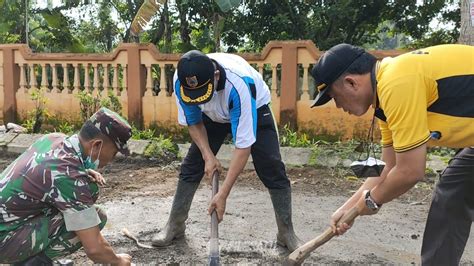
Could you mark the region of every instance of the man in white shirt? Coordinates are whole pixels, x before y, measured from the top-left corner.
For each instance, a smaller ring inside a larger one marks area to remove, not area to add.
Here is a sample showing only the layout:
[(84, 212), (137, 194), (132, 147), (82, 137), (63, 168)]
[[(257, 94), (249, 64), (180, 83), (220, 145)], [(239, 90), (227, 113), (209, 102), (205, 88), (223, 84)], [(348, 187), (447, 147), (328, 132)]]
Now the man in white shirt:
[(178, 184), (169, 219), (164, 229), (154, 237), (152, 243), (156, 246), (165, 246), (170, 244), (172, 240), (184, 236), (185, 224), (194, 194), (204, 174), (210, 178), (215, 171), (220, 171), (221, 166), (215, 156), (227, 135), (231, 132), (235, 148), (227, 175), (219, 191), (212, 200), (208, 212), (216, 210), (219, 221), (223, 220), (227, 198), (234, 183), (246, 164), (248, 157), (252, 154), (254, 166), (259, 177), (270, 193), (275, 213), (278, 228), (277, 243), (293, 251), (298, 247), (300, 242), (293, 230), (291, 207), (291, 188), (280, 153), (277, 128), (269, 105), (271, 99), (268, 87), (260, 74), (242, 58), (236, 55), (220, 53), (206, 55), (194, 49), (184, 54), (180, 60), (174, 78), (174, 87), (178, 108), (179, 123), (188, 127), (193, 142), (182, 164)]

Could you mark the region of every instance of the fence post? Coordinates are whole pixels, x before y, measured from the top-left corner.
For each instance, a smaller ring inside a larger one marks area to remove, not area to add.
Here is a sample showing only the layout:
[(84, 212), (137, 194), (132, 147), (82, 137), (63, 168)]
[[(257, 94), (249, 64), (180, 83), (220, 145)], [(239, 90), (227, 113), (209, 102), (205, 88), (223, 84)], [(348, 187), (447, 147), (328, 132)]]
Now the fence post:
[(297, 66), (298, 58), (297, 59), (298, 54), (297, 51), (298, 47), (295, 43), (291, 42), (283, 42), (282, 45), (281, 83), (280, 104), (280, 126), (288, 125), (293, 129), (297, 128), (297, 114), (296, 107), (298, 87), (298, 64)]
[(143, 97), (145, 90), (146, 82), (145, 67), (141, 65), (140, 54), (140, 46), (137, 44), (127, 44), (127, 54), (128, 62), (127, 73), (128, 103), (128, 120), (132, 123), (139, 128), (143, 128), (142, 96)]
[(3, 52), (3, 69), (4, 101), (3, 116), (4, 124), (11, 122), (16, 122), (17, 116), (16, 93), (18, 89), (19, 83), (19, 77), (20, 71), (19, 67), (15, 65), (14, 60), (14, 47), (1, 47), (1, 51)]

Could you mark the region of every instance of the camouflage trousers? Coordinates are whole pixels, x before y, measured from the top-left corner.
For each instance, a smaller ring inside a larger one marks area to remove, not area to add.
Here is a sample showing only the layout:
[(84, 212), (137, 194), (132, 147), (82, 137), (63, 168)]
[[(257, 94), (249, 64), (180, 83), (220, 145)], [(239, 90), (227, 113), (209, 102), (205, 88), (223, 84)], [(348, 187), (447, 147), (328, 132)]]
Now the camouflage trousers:
[[(54, 215), (48, 216), (39, 216), (32, 219), (28, 222), (14, 231), (3, 233), (0, 232), (0, 263), (11, 263), (20, 262), (43, 251), (50, 259), (53, 259), (71, 254), (75, 252), (82, 247), (82, 245), (75, 233), (66, 230), (65, 224), (61, 212)], [(97, 206), (95, 206), (101, 222), (99, 223), (100, 230), (105, 226), (107, 219), (105, 212)]]

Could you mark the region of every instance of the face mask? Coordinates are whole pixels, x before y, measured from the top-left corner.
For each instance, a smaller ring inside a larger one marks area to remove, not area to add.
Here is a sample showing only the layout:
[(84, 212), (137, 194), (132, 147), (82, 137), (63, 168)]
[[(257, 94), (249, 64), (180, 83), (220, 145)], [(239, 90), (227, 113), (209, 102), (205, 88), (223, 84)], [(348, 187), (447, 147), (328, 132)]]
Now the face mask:
[(100, 163), (99, 159), (102, 146), (102, 141), (100, 146), (98, 156), (97, 154), (97, 158), (93, 163), (92, 161), (92, 157), (93, 147), (92, 147), (90, 155), (85, 159), (84, 164), (84, 165), (86, 169), (90, 169), (94, 170), (97, 169)]

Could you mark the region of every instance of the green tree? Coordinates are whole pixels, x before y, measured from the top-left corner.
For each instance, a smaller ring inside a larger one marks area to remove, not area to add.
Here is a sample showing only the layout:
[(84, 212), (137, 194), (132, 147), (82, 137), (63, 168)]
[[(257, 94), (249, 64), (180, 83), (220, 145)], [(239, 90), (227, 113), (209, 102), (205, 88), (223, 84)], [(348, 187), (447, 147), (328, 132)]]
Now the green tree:
[(27, 0), (18, 1), (4, 0), (0, 0), (0, 12), (3, 14), (0, 17), (0, 43), (26, 43), (26, 38), (25, 11), (27, 3)]
[[(421, 1), (403, 0), (398, 1), (388, 0), (268, 0), (264, 1), (252, 0), (245, 1), (233, 0), (205, 0), (201, 1), (181, 0), (170, 1), (140, 13), (141, 8), (151, 2), (142, 0), (121, 0), (99, 1), (67, 0), (55, 7), (39, 8), (35, 0), (0, 0), (0, 43), (25, 43), (27, 35), (33, 51), (62, 52), (109, 52), (120, 42), (142, 41), (155, 43), (162, 52), (184, 52), (190, 49), (197, 49), (207, 52), (220, 51), (224, 48), (228, 51), (259, 51), (271, 40), (291, 40), (308, 39), (313, 40), (320, 49), (324, 50), (335, 44), (343, 42), (370, 47), (391, 49), (403, 46), (417, 47), (435, 44), (456, 42), (460, 25), (459, 0), (432, 0), (417, 4)], [(134, 18), (144, 18), (140, 40), (130, 34)], [(431, 28), (430, 22), (435, 18), (442, 23), (454, 25), (450, 28)]]
[(393, 34), (402, 33), (415, 40), (422, 39), (429, 30), (430, 23), (434, 17), (441, 13), (447, 21), (458, 20), (449, 11), (444, 14), (442, 10), (447, 6), (452, 5), (452, 1), (442, 1), (438, 0), (426, 1), (422, 5), (417, 5), (417, 1), (405, 0), (398, 1), (358, 0), (309, 0), (305, 1), (293, 0), (269, 0), (264, 2), (256, 1), (248, 1), (240, 8), (233, 10), (233, 15), (226, 17), (225, 25), (224, 42), (232, 48), (243, 47), (249, 50), (261, 50), (270, 40), (305, 39), (312, 39), (320, 49), (324, 50), (338, 43), (344, 42), (358, 45), (371, 44), (380, 40), (379, 32), (381, 23), (391, 21), (394, 25), (387, 33)]
[(79, 52), (83, 52), (83, 47), (79, 40), (70, 32), (70, 24), (71, 20), (63, 15), (60, 11), (66, 10), (79, 4), (79, 0), (75, 1), (68, 1), (62, 6), (50, 9), (46, 8), (42, 9), (37, 7), (29, 0), (16, 1), (10, 0), (4, 0), (0, 2), (0, 12), (2, 12), (2, 16), (0, 16), (0, 43), (29, 43), (31, 48), (35, 51), (44, 51), (57, 52), (62, 51)]
[(121, 34), (125, 29), (121, 28), (116, 21), (114, 21), (111, 15), (113, 8), (109, 1), (103, 1), (94, 6), (93, 11), (89, 15), (87, 19), (81, 19), (75, 23), (73, 31), (74, 33), (84, 45), (86, 52), (111, 52), (118, 42), (121, 41)]

